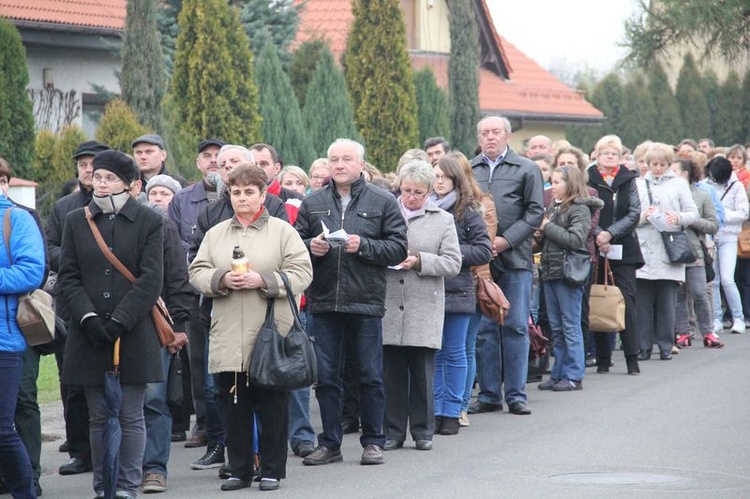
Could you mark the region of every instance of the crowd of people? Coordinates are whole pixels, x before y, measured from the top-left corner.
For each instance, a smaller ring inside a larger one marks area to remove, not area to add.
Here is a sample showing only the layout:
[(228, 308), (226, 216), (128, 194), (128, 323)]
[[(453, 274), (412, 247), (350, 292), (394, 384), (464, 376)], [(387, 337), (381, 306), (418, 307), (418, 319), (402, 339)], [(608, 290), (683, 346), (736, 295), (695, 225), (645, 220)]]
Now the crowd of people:
[[(117, 349), (122, 397), (118, 419), (122, 430), (116, 485), (118, 499), (166, 491), (171, 442), (205, 450), (190, 468), (218, 470), (223, 491), (244, 489), (257, 479), (261, 490), (277, 490), (285, 477), (289, 450), (310, 467), (342, 461), (342, 435), (361, 431), (361, 465), (383, 465), (385, 452), (403, 448), (411, 435), (417, 450), (432, 451), (434, 435), (455, 435), (470, 422), (470, 415), (507, 409), (513, 415), (530, 415), (526, 385), (558, 392), (582, 390), (587, 367), (606, 374), (619, 347), (623, 351), (627, 373), (636, 376), (657, 345), (659, 360), (669, 360), (700, 333), (705, 347), (721, 349), (723, 329), (742, 334), (750, 311), (750, 264), (738, 256), (738, 240), (748, 217), (748, 159), (744, 147), (716, 148), (708, 138), (671, 145), (647, 141), (629, 152), (613, 134), (601, 138), (589, 155), (569, 143), (536, 135), (520, 154), (510, 147), (511, 125), (503, 116), (488, 116), (477, 123), (477, 150), (470, 159), (440, 137), (429, 138), (422, 148), (405, 151), (394, 173), (384, 174), (365, 161), (365, 147), (351, 139), (337, 139), (308, 169), (284, 164), (272, 144), (237, 145), (209, 137), (197, 145), (196, 167), (202, 177), (193, 184), (166, 169), (167, 150), (160, 136), (151, 134), (134, 139), (132, 156), (95, 141), (83, 142), (75, 151), (77, 186), (57, 201), (44, 226), (36, 213), (9, 200), (10, 165), (0, 159), (0, 216), (11, 209), (12, 230), (0, 257), (6, 328), (0, 329), (0, 439), (1, 484), (17, 499), (40, 496), (41, 428), (35, 386), (41, 352), (27, 346), (14, 318), (19, 295), (44, 285), (56, 298), (56, 313), (68, 327), (64, 345), (56, 350), (67, 437), (61, 448), (71, 459), (58, 470), (62, 476), (92, 471), (95, 496), (104, 497), (107, 412), (104, 381)], [(287, 391), (253, 385), (248, 377), (254, 350), (271, 302), (276, 326), (283, 335), (293, 324), (286, 283), (293, 293), (317, 356), (317, 381), (312, 388), (320, 408), (322, 432), (316, 436), (310, 417), (310, 387)], [(589, 292), (610, 270), (626, 302), (623, 331), (590, 331)], [(498, 284), (511, 304), (502, 324), (483, 314), (477, 296), (477, 279), (488, 277)], [(539, 326), (550, 341), (549, 377), (533, 380), (529, 373), (529, 325)], [(174, 358), (185, 360), (186, 403), (169, 405), (167, 381)], [(174, 342), (161, 346), (150, 311), (161, 297), (173, 318)], [(675, 234), (685, 234), (694, 258), (675, 261), (664, 241)]]

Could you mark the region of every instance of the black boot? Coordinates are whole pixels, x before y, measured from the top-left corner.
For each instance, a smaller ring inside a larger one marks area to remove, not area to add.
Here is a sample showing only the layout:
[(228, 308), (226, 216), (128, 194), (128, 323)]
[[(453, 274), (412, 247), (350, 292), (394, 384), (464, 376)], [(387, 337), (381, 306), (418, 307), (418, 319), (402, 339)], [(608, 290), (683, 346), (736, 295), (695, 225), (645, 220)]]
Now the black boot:
[(625, 357), (626, 361), (627, 371), (629, 375), (636, 375), (640, 374), (640, 372), (637, 355), (630, 355)]
[(460, 427), (459, 421), (457, 417), (455, 418), (447, 417), (443, 416), (442, 419), (442, 424), (440, 432), (441, 435), (454, 435), (458, 434)]

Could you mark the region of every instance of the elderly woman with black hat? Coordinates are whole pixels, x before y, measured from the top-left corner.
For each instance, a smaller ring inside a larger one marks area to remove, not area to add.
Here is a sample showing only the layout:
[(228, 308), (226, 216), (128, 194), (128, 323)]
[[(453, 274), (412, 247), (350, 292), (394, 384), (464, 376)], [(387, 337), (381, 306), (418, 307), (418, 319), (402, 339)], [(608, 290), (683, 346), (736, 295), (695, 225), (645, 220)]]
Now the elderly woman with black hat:
[(103, 494), (104, 427), (107, 419), (104, 404), (104, 374), (112, 369), (114, 344), (120, 338), (120, 379), (122, 398), (119, 420), (122, 429), (117, 486), (117, 498), (135, 498), (142, 479), (142, 462), (146, 436), (143, 412), (145, 383), (164, 381), (160, 358), (160, 348), (150, 312), (161, 291), (163, 271), (162, 222), (159, 214), (137, 202), (130, 194), (139, 172), (131, 156), (112, 150), (98, 153), (93, 159), (93, 197), (88, 206), (91, 218), (107, 246), (136, 279), (132, 283), (109, 262), (97, 244), (83, 207), (70, 212), (65, 219), (61, 249), (61, 260), (58, 278), (59, 297), (70, 313), (69, 332), (63, 369), (63, 383), (84, 387), (90, 418), (90, 436), (94, 476), (93, 486), (97, 496)]

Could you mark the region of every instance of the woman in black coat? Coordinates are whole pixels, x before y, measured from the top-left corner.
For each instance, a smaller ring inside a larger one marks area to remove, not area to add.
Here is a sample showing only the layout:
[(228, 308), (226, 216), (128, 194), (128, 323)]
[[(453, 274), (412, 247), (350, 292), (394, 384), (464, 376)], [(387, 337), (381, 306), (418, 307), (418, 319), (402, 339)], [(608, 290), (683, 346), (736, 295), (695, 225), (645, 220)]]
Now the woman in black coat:
[(112, 368), (114, 342), (120, 337), (120, 382), (123, 394), (119, 418), (122, 429), (122, 437), (117, 485), (118, 496), (135, 497), (142, 478), (142, 461), (146, 435), (143, 412), (145, 383), (164, 381), (159, 346), (150, 312), (161, 291), (163, 274), (162, 222), (160, 215), (133, 199), (129, 193), (139, 171), (131, 157), (117, 151), (104, 151), (94, 157), (94, 196), (88, 207), (105, 243), (137, 279), (132, 283), (110, 264), (97, 245), (82, 208), (67, 214), (62, 240), (60, 268), (58, 279), (59, 298), (70, 313), (69, 335), (66, 346), (62, 383), (84, 387), (90, 416), (90, 434), (95, 493), (103, 493), (103, 436), (106, 419), (103, 397), (104, 374)]
[[(611, 134), (600, 139), (596, 145), (597, 163), (588, 168), (588, 185), (597, 190), (598, 197), (604, 202), (595, 231), (598, 250), (606, 253), (612, 245), (622, 245), (622, 260), (609, 260), (615, 282), (624, 296), (626, 306), (625, 321), (625, 328), (620, 334), (626, 361), (628, 374), (635, 375), (640, 373), (637, 356), (639, 352), (636, 306), (636, 270), (644, 264), (637, 235), (635, 231), (640, 219), (641, 204), (636, 184), (637, 174), (620, 164), (623, 146), (619, 137)], [(594, 334), (597, 354), (597, 373), (609, 373), (612, 351), (609, 334)], [(597, 273), (595, 283), (603, 283), (604, 275), (604, 259), (599, 255)]]

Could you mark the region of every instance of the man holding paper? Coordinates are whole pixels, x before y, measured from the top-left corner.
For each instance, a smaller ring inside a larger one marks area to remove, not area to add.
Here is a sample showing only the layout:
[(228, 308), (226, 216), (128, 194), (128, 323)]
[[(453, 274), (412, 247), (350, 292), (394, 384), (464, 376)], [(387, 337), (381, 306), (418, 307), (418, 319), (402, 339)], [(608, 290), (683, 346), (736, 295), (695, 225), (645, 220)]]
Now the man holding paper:
[(307, 295), (315, 326), (315, 346), (318, 363), (318, 380), (316, 394), (320, 408), (323, 431), (318, 437), (318, 449), (303, 460), (304, 465), (321, 465), (343, 461), (340, 448), (342, 440), (341, 411), (343, 394), (342, 383), (344, 364), (343, 348), (345, 335), (352, 336), (359, 375), (362, 435), (360, 441), (364, 449), (360, 464), (382, 464), (385, 436), (383, 432), (384, 394), (382, 375), (382, 318), (385, 312), (386, 268), (406, 260), (407, 254), (406, 225), (396, 200), (390, 193), (366, 182), (362, 173), (364, 166), (364, 146), (352, 140), (339, 138), (328, 148), (328, 160), (331, 172), (331, 183), (303, 200), (295, 226), (312, 255), (313, 281)]

